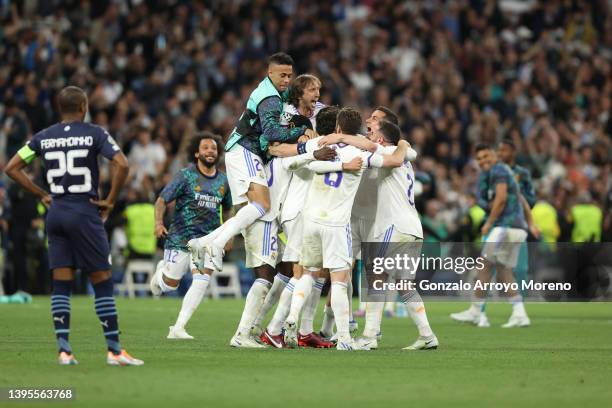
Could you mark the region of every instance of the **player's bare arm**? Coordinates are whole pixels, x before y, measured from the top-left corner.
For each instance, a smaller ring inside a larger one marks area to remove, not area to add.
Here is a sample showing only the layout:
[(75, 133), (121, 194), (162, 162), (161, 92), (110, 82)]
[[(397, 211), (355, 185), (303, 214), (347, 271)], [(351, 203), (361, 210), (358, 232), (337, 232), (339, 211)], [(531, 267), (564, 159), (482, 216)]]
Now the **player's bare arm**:
[(164, 216), (166, 210), (167, 204), (162, 197), (158, 197), (156, 201), (154, 206), (155, 210), (155, 235), (158, 239), (165, 236), (168, 232), (163, 222)]

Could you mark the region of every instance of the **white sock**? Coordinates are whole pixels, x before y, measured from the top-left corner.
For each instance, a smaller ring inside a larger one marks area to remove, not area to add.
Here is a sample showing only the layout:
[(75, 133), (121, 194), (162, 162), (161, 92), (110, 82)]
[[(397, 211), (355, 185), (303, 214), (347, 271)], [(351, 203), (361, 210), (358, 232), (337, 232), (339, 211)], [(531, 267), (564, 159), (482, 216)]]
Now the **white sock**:
[(330, 306), (326, 304), (324, 308), (324, 312), (322, 324), (321, 329), (321, 333), (327, 337), (332, 336), (333, 327), (335, 322), (333, 310)]
[(209, 284), (210, 276), (206, 274), (194, 274), (192, 283), (183, 299), (182, 306), (175, 324), (175, 327), (184, 328), (195, 311), (198, 307), (204, 295)]
[(347, 284), (342, 282), (332, 282), (331, 288), (332, 292), (331, 297), (331, 305), (334, 313), (337, 330), (338, 339), (346, 339), (350, 337), (349, 330), (349, 307), (347, 291)]
[(508, 299), (511, 304), (513, 309), (512, 313), (513, 315), (526, 316), (526, 311), (524, 305), (523, 300), (521, 295), (516, 295)]
[(243, 335), (248, 335), (250, 331), (253, 322), (258, 313), (271, 286), (270, 282), (264, 279), (257, 278), (251, 287), (247, 295), (243, 312), (237, 331)]
[(265, 214), (265, 212), (259, 204), (255, 203), (249, 203), (249, 204), (241, 208), (234, 216), (224, 223), (218, 234), (214, 239), (213, 244), (218, 247), (223, 248), (230, 239), (239, 233)]
[(314, 331), (313, 324), (314, 316), (319, 303), (320, 302), (321, 292), (326, 280), (325, 278), (317, 278), (310, 295), (304, 306), (301, 320), (300, 325), (299, 333), (303, 335), (308, 335)]
[(431, 336), (433, 333), (429, 324), (424, 304), (420, 295), (416, 290), (413, 290), (403, 296), (402, 300), (407, 307), (410, 316), (417, 327), (420, 336), (427, 337)]
[(278, 302), (282, 292), (286, 286), (290, 279), (290, 278), (279, 273), (276, 274), (270, 290), (267, 295), (261, 308), (259, 313), (253, 323), (254, 326), (260, 326), (263, 320), (271, 308)]
[(365, 310), (365, 325), (363, 333), (363, 336), (371, 338), (375, 337), (380, 331), (384, 305), (384, 302), (364, 302)]
[(352, 279), (348, 281), (347, 287), (347, 291), (349, 306), (349, 321), (353, 321), (354, 320), (352, 307), (353, 289)]
[(291, 278), (285, 288), (282, 292), (279, 300), (277, 308), (274, 314), (272, 319), (267, 327), (268, 332), (272, 335), (280, 335), (282, 327), (289, 312), (291, 305), (292, 298), (294, 287), (297, 283), (298, 280), (294, 278)]
[(485, 301), (483, 300), (476, 300), (472, 301), (470, 308), (471, 311), (476, 314), (480, 314), (482, 311), (485, 304)]
[(299, 320), (300, 314), (303, 306), (312, 291), (315, 282), (312, 276), (308, 274), (304, 274), (298, 281), (295, 287), (293, 294), (291, 303), (290, 312), (286, 320), (286, 321), (295, 323)]
[(166, 284), (163, 279), (163, 273), (162, 273), (158, 275), (158, 280), (159, 288), (160, 286), (162, 292), (164, 293), (176, 290), (178, 288), (178, 284), (176, 287), (172, 287)]

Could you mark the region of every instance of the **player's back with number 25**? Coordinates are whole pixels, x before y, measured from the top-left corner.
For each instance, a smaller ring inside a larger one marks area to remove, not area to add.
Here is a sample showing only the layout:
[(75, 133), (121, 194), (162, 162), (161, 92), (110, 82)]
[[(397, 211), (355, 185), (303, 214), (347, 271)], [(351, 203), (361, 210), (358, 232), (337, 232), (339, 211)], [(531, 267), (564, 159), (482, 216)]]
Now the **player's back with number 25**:
[(46, 179), (52, 196), (55, 201), (70, 202), (82, 208), (97, 208), (88, 201), (91, 199), (98, 200), (98, 183), (99, 177), (98, 158), (100, 154), (110, 160), (120, 149), (107, 131), (98, 126), (81, 122), (59, 123), (43, 130), (34, 136), (21, 153), (21, 157), (27, 162), (37, 156), (43, 159), (46, 172)]

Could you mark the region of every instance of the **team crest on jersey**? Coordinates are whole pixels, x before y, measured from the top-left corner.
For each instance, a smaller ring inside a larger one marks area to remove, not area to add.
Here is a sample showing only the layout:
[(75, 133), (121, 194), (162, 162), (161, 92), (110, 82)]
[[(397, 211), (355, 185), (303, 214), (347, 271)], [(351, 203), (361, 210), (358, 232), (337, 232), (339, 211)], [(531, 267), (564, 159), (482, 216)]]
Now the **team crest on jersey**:
[(221, 186), (219, 190), (220, 195), (224, 195), (224, 186)]
[(202, 190), (200, 186), (198, 185), (196, 186), (195, 187), (195, 191), (198, 192)]

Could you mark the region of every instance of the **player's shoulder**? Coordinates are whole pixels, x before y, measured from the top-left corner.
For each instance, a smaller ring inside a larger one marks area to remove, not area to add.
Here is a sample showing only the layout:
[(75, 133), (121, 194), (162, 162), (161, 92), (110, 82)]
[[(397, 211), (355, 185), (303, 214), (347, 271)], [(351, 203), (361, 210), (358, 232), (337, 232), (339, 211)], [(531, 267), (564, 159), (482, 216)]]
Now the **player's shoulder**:
[(493, 175), (499, 176), (503, 176), (508, 175), (512, 176), (513, 173), (511, 168), (506, 164), (501, 162), (497, 162), (492, 166), (490, 170)]
[(514, 172), (522, 176), (526, 176), (530, 175), (530, 171), (527, 168), (517, 164), (516, 163), (512, 169)]
[(317, 101), (315, 105), (314, 111), (313, 112), (313, 116), (316, 116), (319, 112), (321, 110), (327, 106), (327, 105), (324, 104), (318, 101)]

